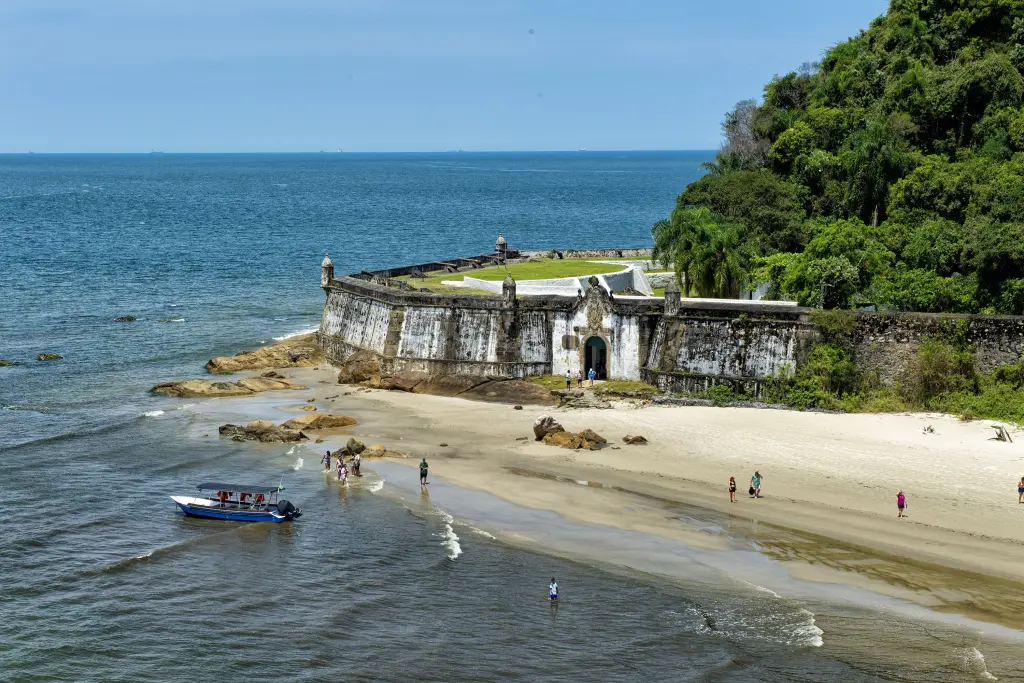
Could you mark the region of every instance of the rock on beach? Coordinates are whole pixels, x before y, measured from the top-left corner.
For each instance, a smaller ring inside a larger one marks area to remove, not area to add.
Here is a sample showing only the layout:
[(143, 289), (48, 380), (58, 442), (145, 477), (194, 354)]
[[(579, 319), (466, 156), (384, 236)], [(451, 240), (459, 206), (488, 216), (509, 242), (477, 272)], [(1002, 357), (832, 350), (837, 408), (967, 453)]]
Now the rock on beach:
[(162, 393), (171, 397), (188, 398), (223, 397), (245, 396), (272, 390), (303, 390), (308, 387), (286, 380), (267, 377), (244, 378), (235, 382), (231, 382), (201, 379), (196, 379), (158, 384), (151, 389), (151, 393)]
[(225, 374), (248, 370), (289, 367), (309, 367), (325, 361), (323, 352), (316, 343), (316, 333), (292, 337), (275, 344), (252, 351), (244, 351), (230, 357), (214, 357), (205, 366), (206, 370), (212, 374)]

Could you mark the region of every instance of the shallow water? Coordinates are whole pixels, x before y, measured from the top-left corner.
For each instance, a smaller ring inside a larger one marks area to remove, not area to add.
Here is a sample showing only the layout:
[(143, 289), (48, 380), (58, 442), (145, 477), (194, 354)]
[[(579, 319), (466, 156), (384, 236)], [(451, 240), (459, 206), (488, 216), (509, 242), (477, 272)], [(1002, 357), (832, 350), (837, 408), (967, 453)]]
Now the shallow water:
[[(834, 604), (805, 595), (790, 597), (750, 579), (779, 570), (759, 554), (731, 555), (723, 567), (690, 550), (512, 507), (485, 496), (435, 484), (426, 498), (402, 470), (372, 472), (346, 491), (317, 471), (318, 454), (300, 448), (240, 444), (216, 438), (216, 426), (231, 418), (229, 403), (174, 401), (145, 393), (159, 381), (197, 374), (206, 358), (316, 326), (322, 302), (317, 264), (328, 249), (340, 272), (487, 250), (500, 229), (515, 247), (649, 246), (649, 228), (710, 155), (682, 154), (493, 155), (284, 155), (0, 157), (0, 357), (27, 363), (0, 371), (0, 463), (4, 476), (4, 522), (0, 545), (0, 681), (190, 681), (200, 677), (305, 680), (730, 680), (959, 681), (995, 676), (1014, 681), (1020, 643), (983, 634), (971, 625), (916, 619), (884, 605)], [(200, 479), (285, 482), (288, 497), (307, 512), (297, 524), (247, 526), (185, 518), (166, 496), (186, 492)], [(554, 612), (544, 594), (551, 575), (557, 575), (564, 597)], [(44, 350), (63, 354), (63, 361), (43, 363), (30, 360)], [(599, 541), (608, 548), (601, 562), (587, 557)], [(130, 314), (140, 321), (119, 325), (111, 319)]]

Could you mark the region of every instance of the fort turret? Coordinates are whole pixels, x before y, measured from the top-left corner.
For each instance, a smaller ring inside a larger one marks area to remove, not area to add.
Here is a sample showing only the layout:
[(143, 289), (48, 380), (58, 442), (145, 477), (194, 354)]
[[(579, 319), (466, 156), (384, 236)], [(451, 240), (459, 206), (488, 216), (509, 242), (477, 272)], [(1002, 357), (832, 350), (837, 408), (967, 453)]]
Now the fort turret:
[(502, 286), (502, 293), (503, 299), (506, 304), (514, 304), (516, 300), (516, 283), (509, 272), (507, 273)]
[(332, 261), (329, 256), (325, 252), (325, 256), (321, 264), (321, 287), (327, 287), (328, 285), (334, 277), (334, 266)]
[(495, 252), (499, 262), (503, 263), (506, 261), (507, 247), (507, 242), (502, 233), (499, 233), (495, 246)]

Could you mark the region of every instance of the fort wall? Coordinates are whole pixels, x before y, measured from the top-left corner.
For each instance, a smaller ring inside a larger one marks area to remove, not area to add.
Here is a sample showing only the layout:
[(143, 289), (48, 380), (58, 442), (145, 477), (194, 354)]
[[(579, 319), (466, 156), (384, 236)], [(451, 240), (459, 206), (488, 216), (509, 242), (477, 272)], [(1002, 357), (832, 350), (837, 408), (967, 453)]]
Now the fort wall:
[[(531, 375), (556, 375), (588, 369), (588, 344), (603, 349), (600, 362), (609, 377), (644, 380), (668, 392), (695, 392), (716, 384), (728, 384), (759, 395), (771, 375), (802, 366), (814, 344), (827, 338), (813, 311), (789, 304), (733, 300), (687, 300), (670, 291), (665, 298), (615, 296), (592, 280), (586, 291), (575, 295), (516, 295), (516, 283), (506, 280), (501, 296), (454, 295), (395, 288), (377, 274), (335, 277), (326, 272), (322, 280), (327, 297), (318, 338), (330, 362), (341, 363), (356, 350), (367, 350), (379, 356), (384, 373), (415, 371), (433, 374), (466, 374), (524, 378)], [(843, 333), (861, 368), (875, 374), (884, 385), (895, 384), (925, 339), (957, 335), (975, 348), (978, 367), (983, 371), (1020, 360), (1024, 351), (1024, 317), (855, 312), (848, 315)]]

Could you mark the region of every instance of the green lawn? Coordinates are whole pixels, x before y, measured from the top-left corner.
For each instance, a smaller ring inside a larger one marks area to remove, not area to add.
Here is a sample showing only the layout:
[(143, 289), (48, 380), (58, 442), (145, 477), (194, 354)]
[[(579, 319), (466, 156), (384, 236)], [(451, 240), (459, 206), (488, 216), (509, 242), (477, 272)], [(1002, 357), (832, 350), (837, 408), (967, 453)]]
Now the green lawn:
[[(618, 272), (624, 269), (623, 265), (600, 263), (583, 260), (566, 260), (544, 259), (538, 262), (515, 263), (508, 266), (507, 271), (516, 281), (546, 279)], [(479, 269), (464, 269), (457, 273), (441, 273), (434, 271), (425, 279), (412, 278), (405, 276), (396, 279), (405, 280), (417, 288), (425, 287), (435, 292), (454, 293), (487, 293), (480, 290), (470, 290), (442, 285), (442, 281), (460, 281), (466, 276), (487, 281), (503, 281), (507, 270), (503, 267), (488, 267)]]

